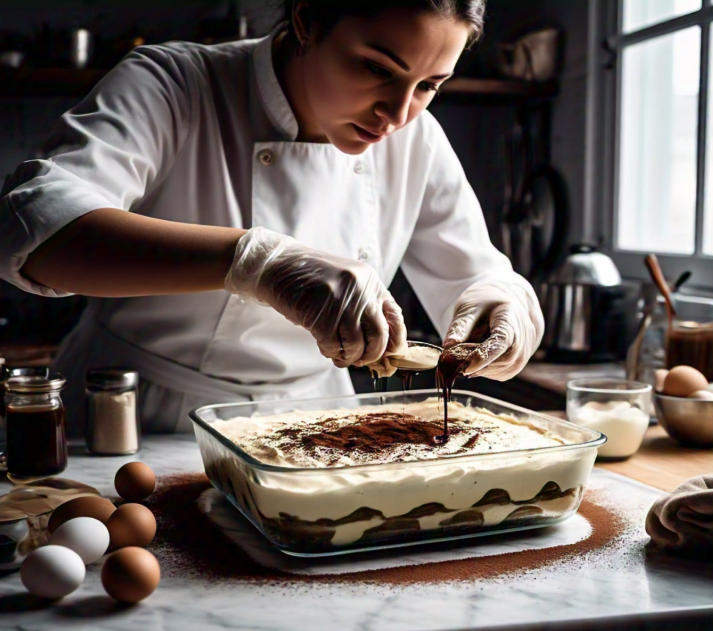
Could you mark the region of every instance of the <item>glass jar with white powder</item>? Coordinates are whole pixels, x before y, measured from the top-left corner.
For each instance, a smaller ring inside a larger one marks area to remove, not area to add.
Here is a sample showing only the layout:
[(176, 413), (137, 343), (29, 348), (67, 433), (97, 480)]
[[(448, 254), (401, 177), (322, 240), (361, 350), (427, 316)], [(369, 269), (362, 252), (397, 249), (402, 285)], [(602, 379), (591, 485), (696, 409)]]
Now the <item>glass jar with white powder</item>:
[(607, 437), (607, 442), (598, 449), (598, 457), (606, 459), (625, 459), (633, 455), (640, 447), (649, 425), (652, 385), (640, 382), (608, 379), (583, 379), (571, 381), (567, 384), (567, 417), (570, 422), (599, 431)]
[(136, 453), (140, 446), (140, 420), (137, 412), (139, 375), (135, 370), (119, 367), (98, 367), (87, 372), (86, 380), (87, 433), (86, 440), (89, 451), (95, 454), (108, 455), (124, 455)]

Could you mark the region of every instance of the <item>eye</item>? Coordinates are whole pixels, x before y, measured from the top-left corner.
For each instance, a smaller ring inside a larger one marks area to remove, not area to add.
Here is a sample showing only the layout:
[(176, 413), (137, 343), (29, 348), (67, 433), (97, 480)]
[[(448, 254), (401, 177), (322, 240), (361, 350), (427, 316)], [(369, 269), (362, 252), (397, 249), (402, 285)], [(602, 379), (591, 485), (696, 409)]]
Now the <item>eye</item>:
[(392, 72), (385, 68), (369, 60), (365, 60), (364, 64), (369, 73), (379, 78), (392, 78)]
[(433, 83), (425, 81), (423, 81), (418, 84), (418, 88), (422, 91), (427, 92), (431, 91), (438, 92), (439, 86)]

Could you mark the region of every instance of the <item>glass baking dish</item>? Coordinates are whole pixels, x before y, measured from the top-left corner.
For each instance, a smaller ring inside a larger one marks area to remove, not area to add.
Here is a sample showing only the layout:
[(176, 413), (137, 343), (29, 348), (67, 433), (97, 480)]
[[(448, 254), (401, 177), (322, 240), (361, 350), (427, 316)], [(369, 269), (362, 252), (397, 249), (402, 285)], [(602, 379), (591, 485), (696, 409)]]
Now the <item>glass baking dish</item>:
[(447, 540), (548, 526), (563, 521), (577, 511), (599, 447), (607, 440), (601, 433), (471, 392), (453, 391), (451, 400), (472, 408), (480, 408), (528, 422), (566, 440), (570, 444), (515, 451), (442, 457), (437, 459), (384, 464), (319, 468), (299, 468), (268, 465), (253, 458), (214, 427), (215, 421), (244, 417), (269, 416), (299, 410), (333, 410), (388, 403), (417, 403), (438, 395), (436, 389), (303, 400), (207, 405), (190, 413), (207, 476), (213, 485), (271, 542), (286, 554), (301, 556), (330, 555)]

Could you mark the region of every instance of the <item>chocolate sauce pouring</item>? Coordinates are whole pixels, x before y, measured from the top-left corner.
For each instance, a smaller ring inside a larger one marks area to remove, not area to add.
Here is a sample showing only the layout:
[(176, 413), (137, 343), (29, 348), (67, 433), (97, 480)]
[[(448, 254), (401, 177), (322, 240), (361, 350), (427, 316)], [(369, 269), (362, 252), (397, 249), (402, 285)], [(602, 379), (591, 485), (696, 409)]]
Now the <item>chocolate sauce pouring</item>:
[(436, 384), (438, 389), (442, 391), (442, 395), (444, 410), (444, 434), (435, 437), (436, 442), (442, 444), (448, 441), (448, 403), (451, 397), (451, 392), (456, 379), (469, 365), (472, 356), (477, 353), (477, 349), (472, 348), (480, 345), (474, 344), (459, 344), (443, 351), (438, 361), (436, 372)]
[(444, 409), (444, 434), (435, 438), (442, 444), (448, 441), (448, 404), (453, 386), (458, 376), (462, 374), (475, 362), (481, 365), (470, 373), (472, 373), (485, 366), (504, 352), (507, 347), (506, 339), (502, 331), (495, 330), (491, 331), (487, 326), (481, 326), (473, 331), (472, 336), (477, 342), (457, 344), (443, 351), (439, 359), (436, 371), (436, 386), (442, 393)]

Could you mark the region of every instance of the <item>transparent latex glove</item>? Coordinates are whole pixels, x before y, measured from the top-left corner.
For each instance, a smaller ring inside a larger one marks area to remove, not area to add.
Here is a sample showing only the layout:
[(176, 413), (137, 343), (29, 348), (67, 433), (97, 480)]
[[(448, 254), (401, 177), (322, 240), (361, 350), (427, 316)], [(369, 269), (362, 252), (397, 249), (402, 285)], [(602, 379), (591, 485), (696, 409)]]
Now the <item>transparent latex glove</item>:
[(655, 502), (648, 513), (646, 521), (646, 531), (650, 535), (654, 545), (673, 552), (707, 550), (713, 549), (713, 473), (690, 479), (670, 493), (664, 495)]
[(544, 321), (540, 307), (532, 289), (512, 283), (475, 283), (462, 293), (456, 304), (454, 317), (444, 342), (444, 349), (465, 342), (482, 342), (479, 352), (475, 353), (464, 373), (468, 377), (487, 377), (494, 380), (505, 381), (517, 375), (525, 366), (540, 344), (544, 331)]
[(250, 230), (239, 239), (231, 268), (225, 280), (225, 289), (245, 300), (255, 300), (276, 310), (291, 322), (308, 330), (316, 340), (321, 353), (339, 367), (360, 366), (377, 361), (386, 353), (406, 345), (406, 333), (401, 310), (374, 270), (365, 263), (337, 256), (302, 245), (290, 237), (259, 227)]

